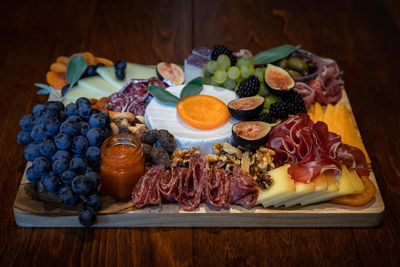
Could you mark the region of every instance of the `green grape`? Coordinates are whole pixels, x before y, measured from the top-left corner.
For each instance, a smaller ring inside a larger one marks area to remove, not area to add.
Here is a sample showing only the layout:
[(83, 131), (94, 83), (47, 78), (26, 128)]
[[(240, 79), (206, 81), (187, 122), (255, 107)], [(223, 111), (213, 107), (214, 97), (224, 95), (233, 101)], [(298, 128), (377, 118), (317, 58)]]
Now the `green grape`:
[(239, 67), (244, 66), (242, 65), (250, 64), (254, 65), (254, 61), (253, 57), (252, 57), (245, 55), (239, 59), (236, 65)]
[(263, 97), (265, 97), (270, 93), (264, 82), (261, 82), (260, 84), (260, 88), (258, 92), (259, 95)]
[(221, 85), (221, 83), (217, 83), (215, 79), (215, 77), (214, 75), (211, 79), (210, 84), (211, 85), (220, 87)]
[(236, 80), (237, 84), (239, 84), (245, 80), (245, 78), (241, 76), (239, 76)]
[(204, 77), (204, 84), (208, 85), (211, 84), (211, 77)]
[(258, 79), (261, 83), (265, 80), (264, 79), (265, 69), (263, 68), (256, 68), (254, 72), (254, 74)]
[(254, 73), (254, 66), (248, 63), (248, 64), (243, 65), (241, 68), (241, 76), (244, 76), (242, 77), (247, 78)]
[(227, 78), (227, 74), (225, 70), (218, 69), (218, 71), (217, 69), (214, 75), (214, 78), (216, 82), (221, 84), (224, 83)]
[(218, 69), (221, 69), (226, 70), (230, 67), (231, 63), (231, 62), (228, 56), (223, 54), (222, 54), (218, 56), (217, 61), (218, 65)]
[(208, 61), (206, 67), (207, 71), (211, 73), (212, 74), (214, 74), (217, 69), (218, 69), (218, 65), (217, 61)]
[(231, 90), (234, 90), (236, 86), (236, 82), (233, 80), (228, 78), (223, 84), (223, 87)]
[(271, 104), (276, 102), (280, 102), (282, 101), (278, 96), (272, 95), (268, 95), (270, 96), (265, 97), (264, 106), (264, 108), (269, 109)]
[(241, 74), (239, 68), (235, 66), (231, 67), (230, 67), (227, 72), (229, 78), (233, 80), (235, 80), (240, 77)]

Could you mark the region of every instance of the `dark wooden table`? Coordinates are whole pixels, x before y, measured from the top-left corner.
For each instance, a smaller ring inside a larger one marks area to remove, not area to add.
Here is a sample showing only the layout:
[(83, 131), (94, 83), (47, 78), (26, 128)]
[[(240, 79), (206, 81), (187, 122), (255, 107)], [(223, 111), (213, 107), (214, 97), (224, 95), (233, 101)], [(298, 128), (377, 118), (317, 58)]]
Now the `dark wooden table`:
[[(136, 1), (58, 1), (1, 1), (0, 6), (0, 93), (0, 204), (2, 211), (0, 218), (0, 266), (12, 266), (105, 265), (109, 266), (176, 265), (188, 266), (207, 265), (294, 265), (387, 266), (400, 264), (400, 88), (399, 83), (400, 49), (400, 5), (395, 0), (350, 2), (346, 1), (280, 1), (214, 1), (210, 0)], [(319, 55), (336, 59), (345, 74), (346, 88), (366, 147), (372, 159), (373, 167), (386, 207), (381, 226), (373, 228), (186, 228), (129, 228), (115, 229), (53, 228), (41, 229), (16, 227), (12, 207), (26, 162), (23, 157), (23, 147), (16, 144), (16, 137), (20, 129), (18, 123), (21, 116), (31, 111), (33, 106), (46, 100), (46, 96), (37, 96), (33, 82), (45, 82), (45, 74), (56, 57), (86, 50), (114, 60), (122, 59), (145, 64), (154, 64), (161, 61), (181, 63), (194, 47), (204, 46), (212, 47), (215, 43), (222, 43), (234, 50), (246, 48), (256, 52), (285, 43), (299, 44)]]

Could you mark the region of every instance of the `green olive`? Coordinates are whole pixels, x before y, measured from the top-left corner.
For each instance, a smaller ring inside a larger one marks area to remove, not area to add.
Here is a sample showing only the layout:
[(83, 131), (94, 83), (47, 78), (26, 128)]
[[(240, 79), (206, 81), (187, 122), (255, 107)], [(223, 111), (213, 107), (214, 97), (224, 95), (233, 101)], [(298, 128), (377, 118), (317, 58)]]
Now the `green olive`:
[(295, 57), (290, 57), (287, 64), (290, 69), (301, 73), (302, 72), (306, 71), (308, 67), (308, 64), (303, 60), (299, 58)]
[(288, 73), (294, 78), (302, 77), (302, 75), (298, 72), (290, 69), (289, 68)]
[(285, 58), (277, 62), (277, 66), (282, 67), (280, 68), (286, 69), (288, 64), (288, 59)]

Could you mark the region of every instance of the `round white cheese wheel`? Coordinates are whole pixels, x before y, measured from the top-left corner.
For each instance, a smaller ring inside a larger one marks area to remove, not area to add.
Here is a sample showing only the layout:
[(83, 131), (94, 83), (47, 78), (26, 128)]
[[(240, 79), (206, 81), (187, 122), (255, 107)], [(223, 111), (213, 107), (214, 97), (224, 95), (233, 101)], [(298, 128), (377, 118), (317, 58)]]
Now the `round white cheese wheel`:
[[(166, 129), (174, 135), (177, 145), (179, 149), (187, 149), (191, 147), (200, 147), (203, 153), (212, 153), (212, 145), (223, 142), (230, 142), (232, 138), (232, 125), (238, 121), (231, 117), (224, 125), (212, 130), (200, 130), (190, 126), (181, 120), (176, 110), (176, 106), (163, 103), (158, 100), (153, 98), (148, 105), (145, 112), (145, 121), (149, 129)], [(235, 92), (222, 88), (208, 85), (204, 85), (200, 94), (209, 95), (219, 98), (222, 101), (227, 104), (232, 100), (237, 98)], [(165, 89), (178, 97), (184, 85), (171, 87)]]

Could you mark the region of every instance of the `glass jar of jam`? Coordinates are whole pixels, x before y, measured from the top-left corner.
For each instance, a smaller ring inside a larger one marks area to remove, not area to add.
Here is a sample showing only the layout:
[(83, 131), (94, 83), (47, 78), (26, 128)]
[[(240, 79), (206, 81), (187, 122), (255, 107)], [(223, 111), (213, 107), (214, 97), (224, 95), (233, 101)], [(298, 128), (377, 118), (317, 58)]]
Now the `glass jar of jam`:
[(142, 145), (139, 139), (135, 136), (131, 134), (119, 134), (107, 138), (104, 142), (101, 149), (101, 164), (100, 173), (102, 184), (102, 189), (105, 194), (119, 200), (127, 200), (131, 199), (131, 195), (134, 187), (140, 178), (144, 173), (144, 163), (145, 163), (143, 154)]

